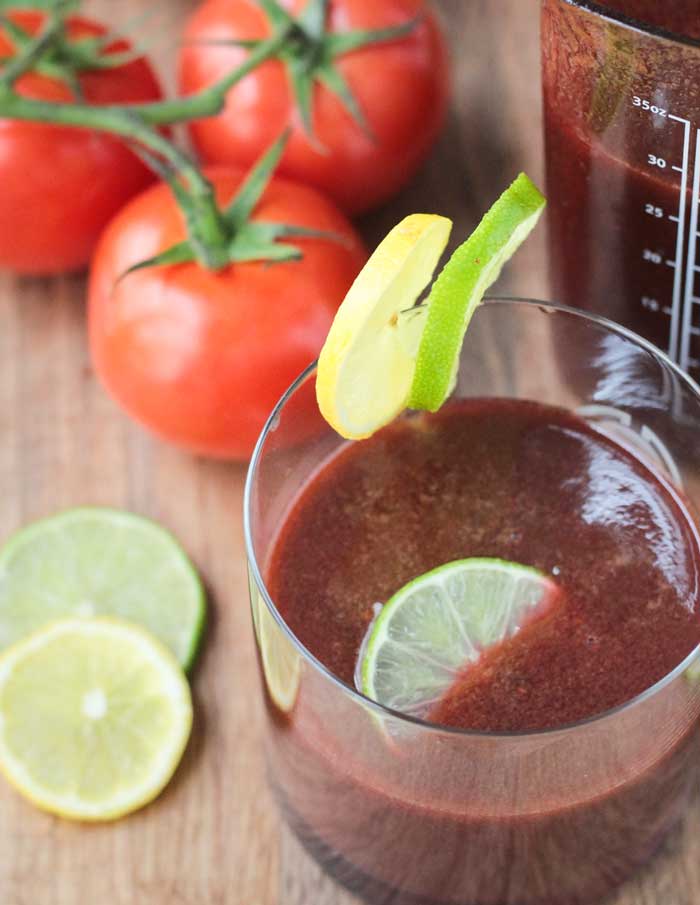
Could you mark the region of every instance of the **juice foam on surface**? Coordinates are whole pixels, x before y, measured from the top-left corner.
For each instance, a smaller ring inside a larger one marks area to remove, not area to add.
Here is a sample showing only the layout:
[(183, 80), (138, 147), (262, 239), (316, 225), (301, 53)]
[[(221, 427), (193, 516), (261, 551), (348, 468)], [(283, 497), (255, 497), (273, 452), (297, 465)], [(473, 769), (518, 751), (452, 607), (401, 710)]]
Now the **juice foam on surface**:
[(503, 400), (472, 400), (451, 404), (434, 416), (422, 415), (398, 422), (368, 441), (346, 447), (326, 464), (301, 493), (281, 532), (268, 571), (269, 587), (284, 617), (305, 646), (339, 677), (351, 685), (358, 651), (376, 603), (385, 601), (408, 580), (448, 561), (473, 556), (491, 556), (530, 565), (554, 575), (566, 599), (556, 610), (486, 657), (469, 681), (442, 703), (432, 716), (445, 724), (483, 730), (527, 730), (564, 725), (617, 706), (645, 690), (674, 668), (700, 641), (698, 602), (700, 563), (697, 534), (683, 503), (637, 459), (567, 411), (532, 403)]

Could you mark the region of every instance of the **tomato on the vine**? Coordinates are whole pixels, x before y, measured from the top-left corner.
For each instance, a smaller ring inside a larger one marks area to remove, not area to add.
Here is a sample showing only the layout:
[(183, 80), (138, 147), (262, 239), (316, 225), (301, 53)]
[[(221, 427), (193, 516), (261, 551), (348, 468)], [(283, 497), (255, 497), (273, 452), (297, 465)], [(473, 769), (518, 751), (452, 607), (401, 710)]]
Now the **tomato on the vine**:
[[(153, 181), (154, 175), (120, 139), (87, 130), (3, 118), (0, 122), (0, 267), (24, 274), (54, 274), (82, 269), (87, 265), (101, 230), (126, 201)], [(71, 59), (71, 44), (107, 34), (105, 27), (77, 16), (68, 19), (62, 58), (22, 75), (13, 86), (19, 94), (32, 99), (62, 103), (81, 97), (90, 105), (160, 100), (160, 85), (146, 58), (131, 59), (120, 65), (81, 69), (80, 59)], [(7, 24), (0, 23), (0, 57), (12, 60), (20, 35), (35, 36), (42, 26), (44, 15), (30, 11), (14, 11), (7, 16), (17, 32), (13, 37)], [(110, 55), (130, 50), (128, 42), (121, 40), (111, 41), (99, 49), (100, 60), (109, 60)]]
[[(336, 310), (365, 261), (367, 252), (353, 227), (335, 205), (312, 188), (274, 177), (253, 212), (251, 223), (284, 223), (334, 235), (326, 238), (308, 236), (293, 239), (303, 256), (300, 260), (232, 263), (215, 272), (195, 262), (150, 266), (125, 274), (129, 268), (174, 246), (185, 238), (184, 219), (169, 188), (161, 183), (132, 200), (109, 225), (100, 242), (92, 265), (89, 289), (89, 332), (93, 363), (106, 388), (131, 416), (164, 438), (188, 450), (213, 457), (243, 459), (249, 456), (264, 422), (281, 394), (318, 354)], [(213, 169), (207, 173), (216, 190), (218, 204), (225, 205), (241, 186), (245, 173)]]
[[(406, 184), (427, 155), (444, 120), (448, 89), (445, 43), (434, 18), (423, 0), (331, 0), (323, 35), (317, 42), (295, 33), (295, 48), (285, 48), (285, 62), (276, 57), (255, 69), (230, 91), (222, 114), (192, 123), (189, 128), (194, 143), (205, 162), (249, 165), (289, 123), (294, 129), (279, 172), (317, 187), (332, 196), (348, 213), (359, 213), (391, 197)], [(207, 0), (195, 10), (186, 28), (179, 63), (180, 86), (186, 95), (210, 85), (242, 63), (249, 51), (234, 42), (262, 40), (271, 34), (271, 23), (258, 0)], [(418, 16), (415, 27), (401, 38), (369, 44), (333, 57), (329, 37), (410, 24)], [(311, 93), (310, 123), (315, 137), (309, 137), (296, 102), (305, 90)], [(290, 54), (301, 63), (297, 69), (307, 73), (306, 89), (294, 90)], [(279, 4), (290, 13), (298, 14), (316, 0), (284, 0)], [(348, 109), (348, 90), (357, 108), (355, 117)]]

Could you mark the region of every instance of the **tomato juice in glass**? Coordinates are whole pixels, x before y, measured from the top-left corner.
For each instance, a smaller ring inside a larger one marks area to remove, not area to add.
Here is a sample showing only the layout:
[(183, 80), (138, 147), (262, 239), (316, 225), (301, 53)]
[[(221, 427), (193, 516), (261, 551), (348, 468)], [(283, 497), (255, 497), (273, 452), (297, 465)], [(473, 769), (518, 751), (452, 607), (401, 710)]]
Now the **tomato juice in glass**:
[[(438, 414), (410, 413), (365, 442), (346, 444), (318, 417), (316, 437), (301, 444), (286, 442), (298, 409), (307, 412), (314, 392), (314, 369), (301, 378), (275, 412), (253, 458), (246, 496), (246, 521), (253, 605), (265, 691), (269, 774), (282, 811), (308, 850), (330, 873), (368, 902), (414, 905), (557, 905), (596, 902), (648, 859), (683, 811), (696, 766), (700, 689), (693, 672), (700, 635), (700, 557), (696, 510), (700, 495), (696, 445), (688, 441), (687, 418), (700, 425), (698, 389), (653, 346), (600, 319), (545, 304), (502, 300), (480, 306), (467, 336), (456, 394)], [(494, 647), (449, 690), (424, 721), (390, 711), (364, 698), (352, 682), (356, 661), (374, 610), (410, 579), (453, 559), (488, 555), (537, 567), (553, 577), (563, 593), (554, 607), (510, 640)]]

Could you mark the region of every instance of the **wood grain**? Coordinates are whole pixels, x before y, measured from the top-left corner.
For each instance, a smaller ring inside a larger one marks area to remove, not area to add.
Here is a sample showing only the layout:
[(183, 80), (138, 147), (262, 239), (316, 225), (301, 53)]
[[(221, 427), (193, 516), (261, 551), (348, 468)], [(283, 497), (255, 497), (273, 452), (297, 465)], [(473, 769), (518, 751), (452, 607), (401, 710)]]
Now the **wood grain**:
[[(101, 503), (125, 507), (158, 519), (180, 538), (203, 572), (211, 595), (210, 626), (203, 657), (193, 678), (197, 707), (196, 729), (182, 768), (160, 801), (129, 819), (106, 827), (84, 828), (39, 814), (0, 783), (0, 901), (5, 905), (224, 905), (350, 905), (357, 900), (337, 888), (309, 859), (280, 823), (266, 787), (261, 756), (262, 719), (249, 618), (241, 519), (244, 468), (202, 462), (166, 447), (131, 424), (103, 394), (90, 368), (85, 339), (83, 279), (22, 280), (0, 279), (0, 480), (4, 489), (0, 511), (0, 536), (4, 536), (28, 520), (74, 504)], [(540, 179), (542, 167), (536, 0), (440, 0), (438, 4), (453, 43), (454, 99), (449, 124), (433, 158), (412, 187), (387, 208), (365, 219), (362, 226), (371, 243), (406, 213), (417, 210), (438, 210), (456, 219), (455, 236), (465, 235), (507, 180), (523, 168)], [(614, 898), (615, 905), (690, 905), (700, 900), (700, 809), (696, 806), (653, 864)], [(547, 297), (542, 231), (505, 275), (500, 290)], [(173, 52), (182, 18), (193, 3), (170, 0), (158, 6), (160, 40), (156, 51), (163, 73), (172, 75)], [(146, 0), (88, 0), (87, 12), (119, 23), (153, 5)]]

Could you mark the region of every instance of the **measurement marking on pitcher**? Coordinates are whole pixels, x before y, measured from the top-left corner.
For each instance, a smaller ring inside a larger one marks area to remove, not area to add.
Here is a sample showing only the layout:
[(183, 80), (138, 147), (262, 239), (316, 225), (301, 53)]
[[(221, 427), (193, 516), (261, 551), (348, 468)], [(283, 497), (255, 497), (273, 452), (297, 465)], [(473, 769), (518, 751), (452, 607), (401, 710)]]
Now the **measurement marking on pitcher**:
[(696, 130), (693, 181), (686, 275), (685, 280), (683, 319), (681, 331), (679, 364), (683, 369), (687, 369), (691, 366), (692, 360), (690, 354), (692, 336), (700, 334), (693, 327), (693, 308), (700, 304), (695, 294), (695, 274), (700, 269), (696, 263), (698, 227), (698, 211), (700, 196), (700, 130)]
[[(682, 270), (684, 249), (686, 210), (686, 197), (687, 189), (690, 143), (690, 120), (670, 114), (669, 119), (682, 123), (684, 129), (682, 167), (678, 170), (681, 174), (681, 181), (678, 214), (678, 224), (676, 240), (672, 305), (669, 346), (669, 355), (674, 360), (678, 360), (683, 299), (682, 290), (683, 275)], [(694, 192), (693, 207), (697, 209), (697, 191)], [(691, 235), (697, 231), (697, 218), (694, 227), (691, 227)]]
[[(651, 217), (668, 220), (676, 224), (675, 250), (672, 257), (667, 257), (662, 251), (646, 247), (641, 250), (642, 260), (649, 264), (668, 266), (673, 272), (673, 286), (670, 304), (663, 304), (661, 299), (645, 296), (641, 298), (642, 307), (653, 312), (660, 312), (669, 318), (668, 355), (687, 369), (698, 366), (698, 357), (695, 348), (695, 337), (700, 336), (700, 298), (696, 296), (696, 273), (700, 273), (700, 262), (698, 258), (697, 243), (700, 238), (700, 130), (687, 118), (675, 115), (636, 95), (632, 97), (632, 104), (656, 116), (662, 116), (683, 126), (682, 162), (678, 162), (657, 153), (647, 152), (647, 165), (651, 168), (663, 170), (667, 169), (680, 174), (678, 206), (676, 213), (668, 212), (651, 200), (644, 203), (644, 212)], [(693, 182), (692, 196), (689, 205), (687, 196), (691, 178)], [(691, 160), (691, 140), (695, 137), (694, 164)]]

